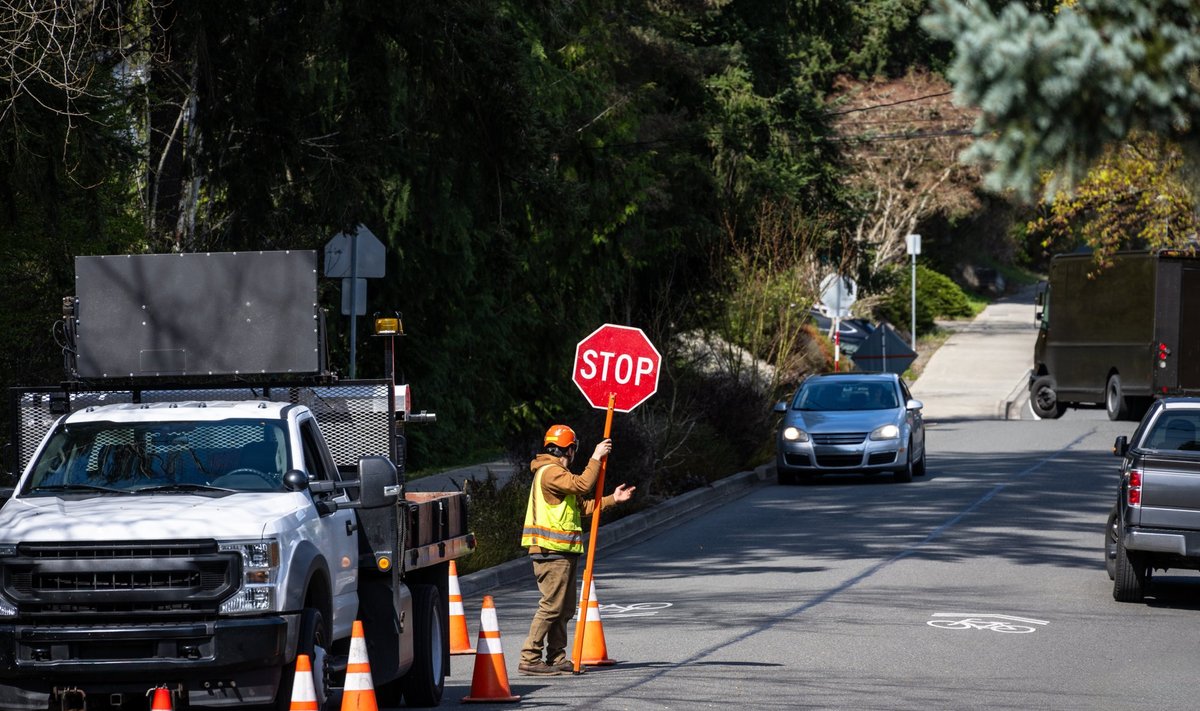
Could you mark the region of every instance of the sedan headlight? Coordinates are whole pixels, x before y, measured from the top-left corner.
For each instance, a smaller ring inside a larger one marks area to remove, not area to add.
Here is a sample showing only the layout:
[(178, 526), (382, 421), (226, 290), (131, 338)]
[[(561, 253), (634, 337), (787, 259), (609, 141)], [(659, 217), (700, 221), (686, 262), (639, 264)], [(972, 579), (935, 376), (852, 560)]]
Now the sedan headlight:
[(887, 440), (898, 439), (900, 432), (899, 427), (894, 424), (888, 424), (877, 428), (871, 432), (869, 436), (871, 440)]
[(250, 614), (274, 610), (279, 575), (280, 559), (280, 547), (278, 541), (272, 539), (246, 542), (228, 542), (220, 544), (219, 549), (223, 552), (234, 552), (239, 554), (241, 558), (242, 579), (240, 588), (235, 594), (221, 604), (221, 612), (228, 614)]
[(783, 439), (792, 442), (807, 442), (811, 440), (808, 433), (793, 426), (788, 426), (782, 432)]

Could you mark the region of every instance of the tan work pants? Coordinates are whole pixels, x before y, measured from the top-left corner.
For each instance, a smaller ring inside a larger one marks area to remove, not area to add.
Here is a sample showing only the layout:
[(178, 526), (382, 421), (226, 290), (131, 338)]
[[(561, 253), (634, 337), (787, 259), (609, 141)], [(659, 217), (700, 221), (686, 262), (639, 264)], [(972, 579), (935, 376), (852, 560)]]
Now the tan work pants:
[(553, 664), (567, 658), (566, 650), (567, 638), (567, 622), (575, 615), (578, 602), (576, 574), (579, 555), (563, 554), (550, 555), (538, 553), (530, 555), (535, 576), (541, 596), (540, 602), (521, 652), (521, 662), (534, 663), (543, 660), (543, 644), (545, 651), (545, 662)]

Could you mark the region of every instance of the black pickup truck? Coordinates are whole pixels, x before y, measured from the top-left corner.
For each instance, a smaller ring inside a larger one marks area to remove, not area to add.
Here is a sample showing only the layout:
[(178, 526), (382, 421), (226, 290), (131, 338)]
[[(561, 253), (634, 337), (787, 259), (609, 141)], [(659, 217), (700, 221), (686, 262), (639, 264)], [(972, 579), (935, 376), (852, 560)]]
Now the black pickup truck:
[(1200, 398), (1164, 398), (1154, 402), (1131, 437), (1119, 436), (1115, 441), (1112, 453), (1123, 458), (1117, 500), (1109, 518), (1106, 535), (1106, 560), (1109, 576), (1114, 581), (1113, 598), (1122, 602), (1141, 602), (1147, 592), (1153, 572), (1172, 568), (1200, 570)]

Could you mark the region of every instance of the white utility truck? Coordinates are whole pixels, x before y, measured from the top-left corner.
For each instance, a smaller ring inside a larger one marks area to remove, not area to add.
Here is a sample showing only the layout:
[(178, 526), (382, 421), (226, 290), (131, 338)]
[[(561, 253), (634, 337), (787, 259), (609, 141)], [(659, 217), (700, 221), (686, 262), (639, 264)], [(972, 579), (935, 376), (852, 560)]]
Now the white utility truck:
[(311, 656), (320, 709), (335, 708), (355, 619), (364, 625), (371, 670), (381, 705), (438, 706), (448, 668), (448, 562), (473, 550), (462, 492), (407, 494), (404, 489), (405, 424), (433, 416), (407, 412), (407, 386), (393, 382), (393, 338), (403, 333), (398, 319), (383, 319), (384, 380), (339, 380), (326, 365), (322, 313), (318, 306), (315, 251), (79, 257), (76, 261), (76, 294), (64, 300), (63, 340), (67, 377), (59, 388), (14, 388), (10, 465), (19, 478), (0, 509), (0, 709), (145, 709), (148, 689), (169, 687), (177, 708), (288, 708), (297, 654)]

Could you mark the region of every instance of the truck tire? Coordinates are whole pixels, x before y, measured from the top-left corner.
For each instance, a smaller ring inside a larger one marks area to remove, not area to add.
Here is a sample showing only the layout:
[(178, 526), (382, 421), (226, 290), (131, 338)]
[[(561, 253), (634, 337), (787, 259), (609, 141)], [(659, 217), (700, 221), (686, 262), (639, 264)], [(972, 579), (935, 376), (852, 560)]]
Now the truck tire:
[(1105, 401), (1106, 409), (1109, 419), (1113, 421), (1130, 419), (1130, 406), (1128, 400), (1123, 394), (1119, 374), (1113, 373), (1108, 379), (1105, 392)]
[(1116, 601), (1123, 602), (1143, 602), (1150, 575), (1150, 570), (1144, 563), (1135, 558), (1131, 558), (1122, 542), (1118, 540), (1117, 544), (1115, 566), (1115, 575), (1113, 591), (1113, 596)]
[[(329, 706), (330, 672), (330, 660), (328, 651), (331, 643), (331, 632), (326, 625), (321, 612), (314, 608), (306, 608), (301, 615), (300, 629), (297, 645), (297, 654), (307, 654), (312, 662), (313, 676), (318, 711), (324, 711)], [(278, 711), (289, 711), (291, 707), (291, 696), (294, 684), (295, 666), (294, 661), (286, 667), (282, 676), (274, 707)]]
[(447, 647), (446, 629), (449, 621), (445, 616), (446, 605), (437, 586), (429, 584), (413, 585), (414, 665), (400, 681), (406, 707), (431, 707), (439, 705), (443, 695), (446, 672), (444, 661)]
[(1041, 375), (1034, 380), (1030, 387), (1030, 405), (1034, 413), (1041, 419), (1056, 419), (1062, 416), (1066, 410), (1066, 406), (1058, 402), (1054, 380), (1050, 375)]

